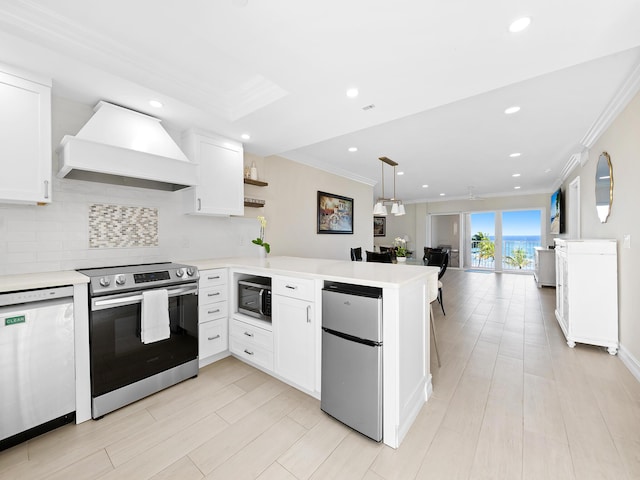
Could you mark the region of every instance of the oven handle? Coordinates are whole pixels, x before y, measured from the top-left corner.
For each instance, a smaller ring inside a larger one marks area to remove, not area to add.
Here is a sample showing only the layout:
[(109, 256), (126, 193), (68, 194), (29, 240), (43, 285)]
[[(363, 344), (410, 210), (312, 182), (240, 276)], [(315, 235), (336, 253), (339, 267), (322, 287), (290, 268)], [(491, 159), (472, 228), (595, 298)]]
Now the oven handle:
[[(94, 301), (92, 310), (99, 310), (107, 308), (113, 308), (119, 306), (130, 304), (138, 303), (142, 301), (143, 295), (141, 294), (136, 294), (130, 296), (97, 300)], [(179, 287), (171, 289), (167, 289), (168, 295), (170, 297), (195, 293), (196, 295), (198, 290), (197, 286), (191, 286), (187, 287)]]

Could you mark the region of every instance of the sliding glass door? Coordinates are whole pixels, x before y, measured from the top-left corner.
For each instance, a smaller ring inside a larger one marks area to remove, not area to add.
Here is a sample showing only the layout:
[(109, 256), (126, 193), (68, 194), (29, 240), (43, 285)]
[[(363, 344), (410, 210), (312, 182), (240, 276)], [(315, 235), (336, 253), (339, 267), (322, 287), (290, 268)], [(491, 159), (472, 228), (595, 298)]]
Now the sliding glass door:
[(464, 268), (471, 269), (502, 271), (534, 271), (534, 251), (536, 247), (541, 245), (541, 226), (542, 210), (531, 210), (505, 211), (467, 213), (466, 218), (465, 246), (467, 246), (464, 258)]

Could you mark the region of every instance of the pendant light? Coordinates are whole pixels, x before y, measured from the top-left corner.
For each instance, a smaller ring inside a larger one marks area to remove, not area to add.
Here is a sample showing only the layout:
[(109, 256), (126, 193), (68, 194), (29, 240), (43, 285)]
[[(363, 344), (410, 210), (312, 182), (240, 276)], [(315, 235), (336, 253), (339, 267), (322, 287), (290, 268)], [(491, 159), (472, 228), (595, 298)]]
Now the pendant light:
[[(386, 216), (388, 213), (386, 203), (391, 205), (391, 213), (397, 216), (405, 215), (405, 209), (402, 201), (396, 198), (396, 172), (397, 162), (383, 156), (378, 158), (381, 162), (382, 196), (377, 199), (372, 213), (377, 216)], [(387, 199), (384, 194), (384, 164), (390, 165), (393, 169), (394, 181), (394, 186), (393, 197)]]

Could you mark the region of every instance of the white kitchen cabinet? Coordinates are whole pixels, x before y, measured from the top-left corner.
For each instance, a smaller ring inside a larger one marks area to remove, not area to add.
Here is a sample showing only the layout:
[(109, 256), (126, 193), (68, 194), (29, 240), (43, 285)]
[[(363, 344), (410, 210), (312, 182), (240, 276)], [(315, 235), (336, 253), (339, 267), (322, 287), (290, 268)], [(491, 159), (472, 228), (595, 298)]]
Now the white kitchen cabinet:
[(615, 355), (618, 349), (617, 263), (617, 245), (615, 240), (572, 240), (556, 239), (556, 305), (555, 314), (570, 347), (574, 347), (577, 342), (607, 347), (610, 354)]
[(199, 366), (202, 367), (219, 359), (228, 348), (228, 290), (227, 269), (221, 268), (200, 271), (199, 288), (199, 313)]
[(52, 166), (51, 143), (51, 80), (43, 79), (0, 65), (0, 155), (4, 167), (0, 176), (0, 202), (21, 203), (51, 203), (51, 178)]
[(273, 340), (273, 335), (272, 331), (258, 326), (246, 321), (236, 318), (231, 318), (230, 347), (230, 351), (235, 355), (247, 362), (255, 365), (269, 372), (273, 372), (274, 367)]
[(243, 150), (242, 144), (210, 134), (189, 131), (184, 134), (182, 143), (185, 153), (190, 160), (198, 165), (198, 185), (182, 190), (185, 212), (190, 214), (211, 215), (244, 215)]
[(555, 251), (552, 249), (548, 249), (540, 247), (535, 247), (535, 264), (534, 277), (538, 287), (547, 286), (555, 286), (556, 282), (555, 269)]
[(289, 277), (274, 277), (273, 284), (272, 314), (274, 339), (274, 365), (275, 373), (290, 383), (307, 391), (315, 390), (316, 350), (316, 308), (314, 300), (314, 280), (300, 279)]

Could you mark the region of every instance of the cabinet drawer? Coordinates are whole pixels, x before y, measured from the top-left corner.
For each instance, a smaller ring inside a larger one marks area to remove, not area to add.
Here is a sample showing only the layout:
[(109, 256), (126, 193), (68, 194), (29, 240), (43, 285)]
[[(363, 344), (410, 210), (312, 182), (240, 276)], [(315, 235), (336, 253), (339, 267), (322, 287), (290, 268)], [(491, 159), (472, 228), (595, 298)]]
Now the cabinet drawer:
[(227, 284), (227, 269), (221, 268), (223, 269), (216, 269), (206, 270), (200, 271), (200, 275), (199, 284), (200, 288), (205, 288), (210, 287), (216, 285)]
[(228, 315), (228, 301), (223, 301), (199, 306), (199, 322), (200, 324), (214, 320), (223, 318), (226, 319)]
[(273, 369), (273, 352), (249, 343), (232, 336), (230, 339), (230, 351), (242, 359), (248, 362), (254, 363), (272, 371)]
[(264, 329), (243, 322), (236, 319), (231, 319), (231, 336), (244, 343), (251, 346), (257, 346), (270, 352), (273, 352), (273, 333)]
[(290, 297), (295, 298), (312, 301), (314, 300), (314, 281), (310, 279), (302, 279), (293, 277), (275, 276), (272, 281), (272, 285), (273, 293)]
[(226, 319), (220, 319), (204, 323), (199, 326), (199, 357), (204, 358), (221, 352), (226, 350), (228, 345), (227, 324)]
[(227, 285), (226, 284), (222, 285), (218, 285), (206, 288), (200, 288), (199, 293), (199, 305), (207, 305), (218, 302), (226, 301), (228, 297), (228, 292)]

